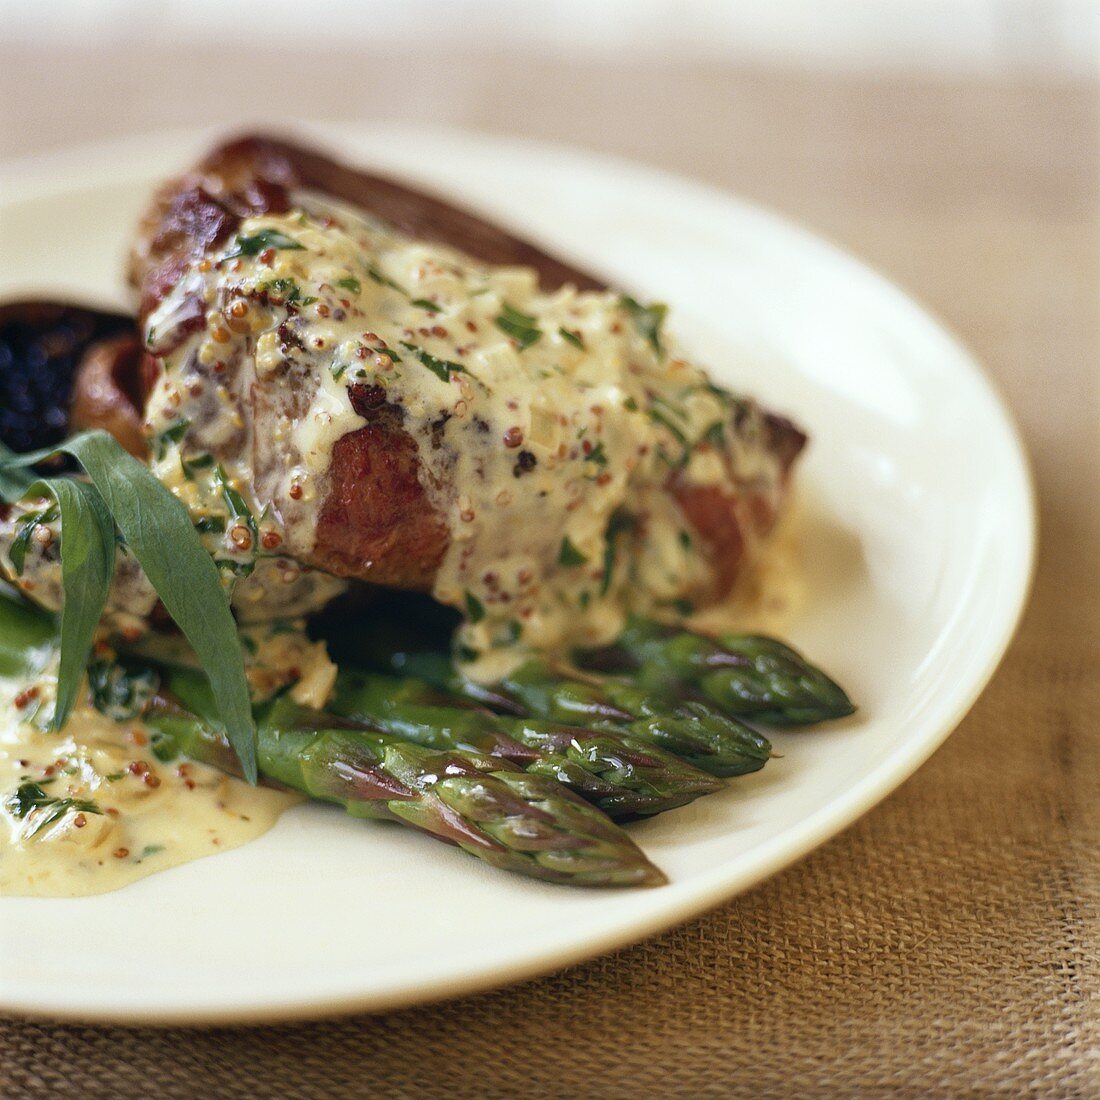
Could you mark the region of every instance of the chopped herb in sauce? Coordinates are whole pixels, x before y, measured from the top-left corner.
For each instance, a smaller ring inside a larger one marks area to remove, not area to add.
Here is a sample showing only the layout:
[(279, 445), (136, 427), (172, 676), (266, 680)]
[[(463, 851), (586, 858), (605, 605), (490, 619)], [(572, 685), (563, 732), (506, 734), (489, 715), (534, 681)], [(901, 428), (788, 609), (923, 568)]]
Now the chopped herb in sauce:
[(87, 673), (89, 690), (93, 706), (107, 717), (115, 721), (129, 721), (141, 715), (159, 686), (159, 678), (153, 670), (146, 668), (126, 668), (112, 661), (97, 660), (88, 665)]
[(648, 412), (650, 419), (664, 426), (681, 446), (681, 453), (678, 460), (674, 460), (661, 450), (661, 457), (673, 468), (681, 467), (687, 464), (691, 456), (691, 445), (684, 428), (681, 426), (683, 414), (659, 396), (653, 396)]
[(373, 281), (380, 285), (390, 288), (403, 294), (407, 293), (404, 288), (399, 284), (372, 265), (367, 267), (367, 274)]
[(402, 341), (401, 346), (406, 350), (424, 366), (433, 372), (441, 381), (448, 382), (452, 373), (465, 373), (465, 368), (460, 364), (450, 361), (437, 358), (424, 350), (412, 344)]
[(465, 601), (467, 616), (471, 623), (477, 623), (483, 620), (485, 616), (485, 610), (483, 604), (471, 593), (468, 590), (465, 594)]
[(585, 350), (585, 343), (579, 332), (571, 331), (563, 327), (559, 327), (558, 332), (562, 339), (581, 350)]
[(35, 810), (45, 810), (44, 814), (39, 818), (29, 836), (34, 836), (44, 828), (58, 820), (70, 812), (79, 812), (97, 814), (102, 813), (97, 804), (89, 800), (55, 797), (48, 794), (39, 783), (25, 781), (7, 801), (7, 808), (17, 820), (25, 820)]
[(560, 565), (568, 567), (577, 567), (587, 563), (588, 559), (572, 542), (566, 535), (562, 540), (559, 551), (558, 560)]
[(255, 566), (255, 562), (241, 562), (230, 559), (214, 559), (214, 563), (218, 568), (227, 572), (236, 578), (241, 579), (249, 576), (254, 572)]
[(605, 536), (604, 547), (603, 572), (600, 588), (600, 595), (605, 596), (609, 591), (612, 581), (616, 559), (616, 541), (619, 534), (633, 530), (635, 519), (629, 514), (620, 509), (612, 513)]
[(425, 310), (434, 314), (438, 313), (442, 311), (442, 307), (436, 303), (428, 299), (420, 298), (410, 300), (410, 304), (417, 307)]
[(226, 259), (242, 256), (256, 256), (269, 248), (279, 250), (304, 250), (301, 244), (284, 234), (274, 229), (262, 229), (253, 235), (237, 238), (237, 250), (227, 254)]
[(214, 470), (214, 482), (221, 491), (221, 495), (232, 518), (238, 520), (246, 526), (251, 537), (250, 546), (241, 549), (247, 549), (255, 546), (257, 534), (257, 524), (251, 510), (240, 493), (231, 484), (223, 467), (219, 464)]
[(258, 289), (289, 304), (298, 302), (301, 297), (300, 287), (293, 279), (280, 278), (259, 284)]
[(537, 326), (536, 319), (532, 316), (515, 309), (507, 304), (502, 303), (502, 313), (495, 320), (495, 325), (519, 344), (519, 350), (523, 350), (537, 342), (542, 337), (542, 332)]
[(153, 442), (153, 448), (157, 460), (161, 461), (166, 457), (169, 447), (180, 442), (184, 437), (191, 424), (190, 418), (181, 418), (155, 436)]
[(663, 355), (664, 351), (661, 339), (661, 330), (667, 311), (667, 306), (660, 303), (644, 306), (630, 296), (623, 296), (619, 303), (630, 315), (638, 331), (651, 345), (659, 355)]
[(216, 515), (203, 516), (194, 521), (194, 527), (201, 534), (225, 534), (226, 525), (224, 517)]
[(602, 441), (594, 447), (590, 453), (585, 456), (585, 461), (592, 463), (601, 469), (607, 468), (608, 460), (603, 442)]
[(181, 454), (180, 459), (182, 472), (188, 480), (195, 480), (197, 474), (209, 469), (214, 465), (214, 457), (210, 454), (202, 454), (192, 458), (184, 458)]
[(347, 290), (354, 294), (358, 295), (361, 291), (361, 282), (356, 278), (348, 276), (337, 281), (336, 286)]

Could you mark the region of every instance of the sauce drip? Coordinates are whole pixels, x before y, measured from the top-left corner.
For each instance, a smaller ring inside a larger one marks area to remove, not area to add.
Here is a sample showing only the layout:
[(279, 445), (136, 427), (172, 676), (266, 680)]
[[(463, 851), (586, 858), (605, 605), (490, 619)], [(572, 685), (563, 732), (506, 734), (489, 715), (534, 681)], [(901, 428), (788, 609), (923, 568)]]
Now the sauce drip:
[(162, 764), (151, 752), (152, 733), (138, 721), (115, 722), (88, 706), (77, 707), (62, 733), (45, 732), (35, 722), (49, 691), (48, 682), (25, 687), (0, 679), (0, 869), (0, 896), (78, 896), (109, 892), (158, 871), (242, 845), (269, 830), (285, 809), (301, 800), (298, 796), (247, 784), (204, 765), (182, 760)]

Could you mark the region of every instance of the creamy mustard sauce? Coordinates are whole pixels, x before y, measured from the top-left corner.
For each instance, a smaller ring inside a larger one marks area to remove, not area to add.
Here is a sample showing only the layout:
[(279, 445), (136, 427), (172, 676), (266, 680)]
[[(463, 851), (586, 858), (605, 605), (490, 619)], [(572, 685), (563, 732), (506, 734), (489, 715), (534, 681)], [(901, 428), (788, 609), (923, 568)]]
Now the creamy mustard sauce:
[(158, 871), (239, 846), (265, 833), (299, 796), (247, 784), (210, 767), (183, 759), (162, 764), (153, 754), (153, 732), (139, 721), (115, 722), (86, 705), (77, 708), (62, 733), (46, 732), (43, 714), (49, 708), (52, 685), (48, 677), (28, 686), (0, 679), (0, 895), (75, 896), (108, 892)]
[[(287, 615), (277, 596), (286, 592), (295, 615), (331, 599), (336, 582), (313, 573), (310, 592), (299, 588), (303, 573), (292, 557), (311, 551), (335, 442), (366, 423), (352, 408), (349, 386), (378, 386), (418, 446), (421, 483), (450, 535), (432, 595), (467, 614), (457, 647), (473, 676), (492, 677), (520, 659), (526, 647), (548, 650), (610, 641), (630, 611), (682, 616), (684, 603), (712, 586), (712, 566), (697, 547), (668, 483), (749, 489), (779, 499), (779, 465), (766, 448), (754, 445), (755, 411), (710, 384), (704, 373), (668, 348), (660, 331), (661, 313), (609, 292), (541, 291), (532, 269), (485, 266), (453, 250), (414, 240), (310, 194), (299, 194), (289, 214), (247, 219), (219, 257), (196, 262), (151, 318), (146, 341), (165, 366), (147, 408), (158, 476), (189, 506), (241, 607), (272, 617)], [(194, 296), (202, 296), (206, 325), (181, 340), (172, 328)]]
[(704, 608), (690, 616), (686, 623), (688, 628), (716, 636), (726, 633), (753, 633), (784, 636), (807, 600), (806, 578), (801, 550), (802, 511), (797, 495), (792, 493), (774, 530), (769, 534), (767, 553), (754, 558), (740, 574), (728, 598)]

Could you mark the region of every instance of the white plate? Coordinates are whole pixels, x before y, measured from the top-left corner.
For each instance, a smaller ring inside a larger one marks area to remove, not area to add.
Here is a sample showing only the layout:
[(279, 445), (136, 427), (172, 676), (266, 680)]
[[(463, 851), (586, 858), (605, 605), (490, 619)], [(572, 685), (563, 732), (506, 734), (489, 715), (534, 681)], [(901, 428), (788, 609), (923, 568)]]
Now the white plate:
[[(710, 799), (630, 828), (672, 882), (661, 890), (584, 892), (519, 880), (411, 832), (353, 821), (326, 807), (296, 807), (255, 844), (151, 877), (113, 894), (78, 900), (0, 899), (0, 1007), (18, 1011), (137, 1021), (228, 1021), (387, 1008), (479, 989), (547, 971), (637, 940), (747, 889), (836, 834), (910, 775), (958, 723), (998, 664), (1022, 608), (1033, 560), (1034, 510), (1026, 461), (1006, 408), (970, 356), (915, 304), (859, 263), (775, 217), (690, 182), (579, 152), (483, 137), (393, 129), (347, 132), (329, 129), (318, 134), (350, 159), (396, 171), (468, 200), (638, 292), (671, 303), (674, 329), (717, 378), (797, 417), (814, 439), (800, 475), (809, 507), (804, 538), (811, 596), (789, 634), (846, 685), (861, 707), (857, 717), (817, 732), (776, 735), (782, 758)], [(122, 303), (121, 257), (152, 182), (188, 162), (207, 142), (192, 135), (60, 155), (0, 169), (0, 292), (43, 291)]]

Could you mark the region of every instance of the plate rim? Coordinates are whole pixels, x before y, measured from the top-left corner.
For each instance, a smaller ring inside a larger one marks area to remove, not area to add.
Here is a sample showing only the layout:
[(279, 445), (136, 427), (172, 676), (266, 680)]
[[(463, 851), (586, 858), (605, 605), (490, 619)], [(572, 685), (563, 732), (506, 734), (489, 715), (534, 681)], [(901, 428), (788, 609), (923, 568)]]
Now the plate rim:
[[(311, 996), (264, 997), (255, 1003), (239, 997), (229, 1004), (211, 1000), (201, 1006), (144, 1008), (133, 1004), (78, 1005), (69, 997), (15, 995), (0, 975), (0, 1011), (28, 1017), (129, 1025), (186, 1026), (241, 1025), (312, 1019), (364, 1012), (377, 1013), (437, 1002), (525, 982), (641, 942), (711, 910), (781, 872), (845, 830), (909, 779), (952, 734), (990, 683), (1017, 631), (1033, 587), (1038, 535), (1038, 505), (1032, 466), (1015, 415), (985, 367), (954, 331), (914, 296), (856, 255), (802, 223), (717, 186), (625, 158), (559, 143), (461, 128), (395, 123), (374, 125), (304, 123), (289, 127), (290, 132), (331, 145), (349, 137), (362, 144), (382, 133), (419, 136), (542, 155), (645, 179), (688, 195), (737, 208), (742, 215), (783, 233), (859, 275), (878, 296), (884, 295), (914, 311), (924, 325), (945, 340), (959, 363), (981, 390), (1010, 446), (1021, 524), (1011, 605), (981, 671), (932, 733), (904, 741), (856, 783), (783, 834), (783, 843), (764, 842), (765, 854), (748, 875), (715, 869), (664, 889), (674, 895), (659, 912), (618, 918), (601, 932), (567, 948), (557, 945), (524, 953), (523, 961), (506, 960), (439, 983), (428, 976), (362, 995), (333, 993)], [(22, 157), (0, 159), (0, 208), (28, 199), (59, 196), (81, 185), (73, 178), (77, 167), (91, 168), (94, 174), (83, 186), (104, 186), (148, 172), (129, 158), (140, 149), (147, 160), (169, 159), (224, 132), (223, 128), (207, 127), (170, 130), (106, 141), (70, 145)], [(358, 148), (347, 155), (353, 163), (362, 160)]]

